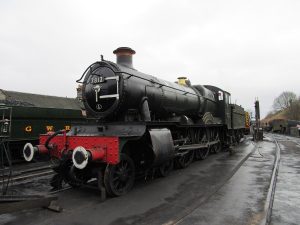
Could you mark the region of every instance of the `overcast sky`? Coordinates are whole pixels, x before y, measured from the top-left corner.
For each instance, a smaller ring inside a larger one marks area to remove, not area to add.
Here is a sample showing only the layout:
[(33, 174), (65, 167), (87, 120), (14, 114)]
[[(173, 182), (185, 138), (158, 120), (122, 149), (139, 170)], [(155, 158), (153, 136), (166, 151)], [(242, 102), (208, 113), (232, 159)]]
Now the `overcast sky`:
[(76, 81), (90, 64), (100, 59), (102, 53), (107, 60), (116, 61), (112, 51), (121, 46), (132, 47), (137, 53), (133, 58), (134, 67), (143, 72), (174, 82), (178, 76), (187, 76), (193, 84), (208, 84), (217, 86), (232, 93), (232, 101), (242, 105), (247, 109), (253, 109), (255, 97), (259, 98), (263, 117), (271, 108), (273, 99), (286, 89), (300, 95), (300, 0), (238, 1), (203, 1), (197, 0), (191, 1), (135, 0), (117, 1), (113, 0), (105, 1), (80, 1), (28, 0), (24, 1), (0, 0), (0, 74), (1, 78), (0, 89), (72, 97), (76, 96)]

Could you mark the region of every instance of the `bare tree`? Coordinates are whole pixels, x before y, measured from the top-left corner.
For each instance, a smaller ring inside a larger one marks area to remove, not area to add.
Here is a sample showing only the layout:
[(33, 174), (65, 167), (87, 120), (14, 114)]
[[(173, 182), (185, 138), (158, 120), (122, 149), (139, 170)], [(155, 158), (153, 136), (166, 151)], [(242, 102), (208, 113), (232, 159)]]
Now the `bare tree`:
[(266, 116), (265, 118), (270, 118), (276, 114), (276, 111), (275, 113), (272, 109), (272, 111), (269, 111)]
[(273, 109), (277, 111), (278, 111), (289, 108), (293, 102), (297, 100), (297, 97), (295, 93), (287, 91), (284, 92), (282, 92), (277, 98), (276, 97), (273, 103)]
[(294, 101), (293, 101), (288, 109), (287, 114), (290, 119), (295, 120), (300, 120), (300, 101), (298, 100)]

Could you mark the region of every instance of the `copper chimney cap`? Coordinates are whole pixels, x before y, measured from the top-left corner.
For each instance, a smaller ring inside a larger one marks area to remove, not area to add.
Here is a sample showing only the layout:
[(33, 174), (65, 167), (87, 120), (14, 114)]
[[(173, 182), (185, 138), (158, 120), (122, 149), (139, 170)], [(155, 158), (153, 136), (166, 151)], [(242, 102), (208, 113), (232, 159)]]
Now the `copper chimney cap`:
[(114, 54), (116, 54), (117, 60), (117, 64), (131, 68), (133, 68), (132, 61), (132, 55), (136, 53), (134, 50), (128, 47), (120, 47), (113, 51)]
[(118, 55), (119, 54), (127, 54), (125, 55), (129, 54), (132, 55), (136, 53), (134, 50), (128, 47), (121, 47), (117, 48), (117, 49), (113, 51), (113, 53)]

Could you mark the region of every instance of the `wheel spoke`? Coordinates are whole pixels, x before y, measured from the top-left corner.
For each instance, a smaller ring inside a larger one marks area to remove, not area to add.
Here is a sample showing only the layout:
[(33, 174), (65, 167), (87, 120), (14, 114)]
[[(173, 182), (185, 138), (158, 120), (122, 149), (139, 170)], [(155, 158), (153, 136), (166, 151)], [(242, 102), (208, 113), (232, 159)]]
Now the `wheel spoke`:
[(111, 180), (114, 182), (118, 181), (119, 179), (119, 177), (115, 177)]
[(122, 174), (122, 171), (119, 169), (115, 171), (115, 174), (119, 176), (120, 175)]
[(111, 165), (107, 166), (105, 171), (104, 178), (104, 184), (106, 189), (109, 194), (115, 196), (119, 196), (124, 194), (128, 192), (132, 187), (134, 182), (135, 176), (135, 172), (134, 163), (130, 157), (124, 154), (121, 154), (119, 164), (115, 165)]

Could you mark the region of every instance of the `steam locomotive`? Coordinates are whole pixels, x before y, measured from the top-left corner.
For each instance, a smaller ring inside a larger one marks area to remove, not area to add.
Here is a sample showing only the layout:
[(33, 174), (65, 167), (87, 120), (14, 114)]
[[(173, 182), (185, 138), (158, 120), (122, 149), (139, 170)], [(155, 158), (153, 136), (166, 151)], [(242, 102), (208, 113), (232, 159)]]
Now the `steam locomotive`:
[(177, 168), (185, 168), (194, 160), (205, 159), (210, 152), (218, 153), (223, 147), (238, 143), (243, 136), (245, 129), (245, 111), (241, 106), (230, 103), (230, 93), (216, 87), (208, 85), (193, 85), (184, 77), (180, 77), (175, 84), (138, 71), (132, 66), (132, 57), (136, 52), (130, 48), (122, 47), (114, 51), (117, 57), (117, 63), (110, 62), (103, 59), (89, 66), (77, 82), (81, 84), (77, 90), (78, 97), (81, 101), (83, 110), (90, 122), (86, 124), (73, 126), (69, 132), (62, 130), (40, 136), (40, 144), (36, 146), (29, 144), (24, 147), (23, 153), (26, 160), (31, 161), (35, 155), (44, 154), (49, 154), (56, 164), (54, 169), (57, 173), (50, 183), (57, 189), (63, 180), (74, 186), (79, 186), (94, 178), (98, 178), (98, 185), (100, 189), (104, 187), (107, 193), (113, 196), (119, 196), (125, 194), (132, 188), (136, 176), (146, 174), (150, 171), (155, 171), (161, 176), (167, 176), (173, 168), (174, 164)]

